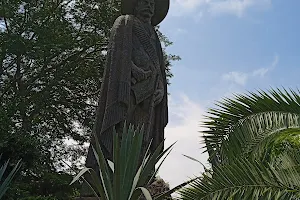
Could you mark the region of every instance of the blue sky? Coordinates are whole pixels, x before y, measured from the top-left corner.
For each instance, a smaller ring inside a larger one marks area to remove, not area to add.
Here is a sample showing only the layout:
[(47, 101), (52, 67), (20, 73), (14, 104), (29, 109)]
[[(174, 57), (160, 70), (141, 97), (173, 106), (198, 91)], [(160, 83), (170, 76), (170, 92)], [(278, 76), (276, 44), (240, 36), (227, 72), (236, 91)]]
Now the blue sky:
[(260, 89), (268, 89), (272, 87), (278, 87), (295, 88), (299, 87), (300, 63), (299, 51), (300, 47), (300, 15), (299, 10), (300, 0), (291, 0), (287, 1), (281, 0), (171, 0), (171, 7), (168, 15), (161, 25), (161, 30), (175, 44), (168, 48), (168, 52), (182, 56), (182, 60), (174, 64), (172, 71), (175, 77), (171, 79), (172, 84), (169, 88), (170, 94), (170, 122), (166, 130), (166, 140), (167, 145), (174, 141), (178, 141), (172, 153), (161, 170), (160, 175), (173, 186), (177, 185), (188, 178), (198, 174), (203, 170), (200, 165), (183, 157), (182, 153), (195, 157), (205, 163), (207, 158), (207, 154), (201, 154), (201, 134), (197, 132), (203, 130), (199, 125), (205, 112), (216, 101), (223, 97), (227, 97), (234, 93), (243, 93)]

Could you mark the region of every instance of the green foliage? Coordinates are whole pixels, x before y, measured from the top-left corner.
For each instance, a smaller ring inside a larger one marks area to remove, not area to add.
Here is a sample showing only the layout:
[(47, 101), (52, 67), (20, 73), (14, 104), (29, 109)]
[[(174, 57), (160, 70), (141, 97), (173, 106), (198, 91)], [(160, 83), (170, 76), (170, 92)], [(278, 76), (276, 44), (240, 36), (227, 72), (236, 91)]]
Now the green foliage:
[[(107, 46), (111, 27), (114, 21), (120, 14), (120, 1), (99, 1), (95, 0), (85, 1), (77, 0), (71, 1), (57, 0), (53, 1), (45, 0), (30, 1), (24, 0), (0, 0), (0, 139), (0, 151), (5, 159), (12, 158), (13, 163), (22, 158), (23, 164), (20, 175), (13, 187), (7, 193), (6, 199), (17, 199), (37, 196), (61, 199), (70, 198), (78, 188), (62, 187), (66, 195), (62, 197), (55, 193), (55, 185), (59, 182), (63, 183), (71, 177), (63, 177), (57, 172), (67, 168), (64, 162), (68, 161), (75, 170), (81, 165), (80, 161), (86, 150), (84, 143), (88, 141), (90, 133), (94, 123), (97, 101), (106, 59), (105, 53)], [(167, 71), (170, 76), (171, 61), (176, 60), (176, 56), (172, 56), (164, 52), (167, 60)], [(57, 177), (56, 182), (49, 182), (50, 186), (45, 184), (49, 175)], [(75, 141), (77, 145), (66, 145), (65, 140)], [(168, 42), (166, 37), (161, 37), (162, 42)]]
[[(19, 161), (8, 174), (7, 170), (9, 165), (9, 160), (5, 162), (4, 165), (1, 166), (0, 171), (0, 199), (2, 198), (8, 189), (9, 187), (9, 185), (16, 174), (19, 170), (21, 165), (20, 161)], [(0, 155), (0, 161), (2, 156), (3, 155)]]
[(157, 26), (156, 29), (156, 31), (160, 40), (162, 43), (163, 53), (166, 66), (166, 72), (168, 84), (170, 84), (170, 78), (174, 77), (173, 76), (173, 74), (171, 72), (172, 63), (170, 62), (177, 61), (181, 60), (181, 57), (177, 55), (172, 54), (168, 54), (166, 50), (167, 47), (172, 45), (173, 43), (159, 30), (159, 26)]
[[(100, 180), (97, 175), (97, 174), (93, 169), (85, 168), (75, 177), (71, 184), (80, 179), (83, 178), (97, 197), (101, 196), (101, 199), (108, 200), (137, 200), (141, 194), (144, 195), (147, 200), (152, 199), (149, 192), (145, 187), (151, 184), (155, 177), (161, 165), (170, 152), (171, 149), (174, 144), (167, 148), (166, 150), (162, 151), (163, 144), (162, 142), (151, 156), (149, 151), (151, 143), (150, 143), (145, 153), (142, 153), (143, 129), (138, 128), (134, 131), (134, 127), (130, 126), (128, 131), (125, 124), (122, 135), (122, 140), (119, 139), (119, 134), (114, 131), (113, 162), (105, 160), (99, 143), (98, 142), (92, 147), (99, 167)], [(184, 186), (184, 184), (153, 199), (161, 200), (162, 199), (176, 190)], [(155, 166), (163, 156), (164, 158), (154, 173)], [(87, 181), (83, 176), (88, 173), (91, 181)], [(98, 141), (96, 135), (94, 140)]]
[(271, 159), (279, 157), (280, 155), (290, 151), (300, 150), (300, 129), (288, 129), (284, 131), (282, 131), (282, 132), (279, 136), (275, 138), (275, 140), (270, 143), (269, 148), (269, 152)]
[(208, 121), (204, 122), (208, 130), (204, 131), (205, 144), (210, 156), (209, 160), (213, 166), (211, 170), (207, 170), (198, 180), (194, 182), (187, 188), (181, 191), (182, 199), (186, 200), (207, 199), (252, 199), (256, 200), (265, 199), (300, 199), (300, 159), (299, 155), (300, 105), (300, 98), (299, 92), (282, 90), (270, 90), (269, 92), (259, 91), (258, 94), (252, 93), (248, 95), (237, 95), (232, 99), (227, 98), (217, 104), (218, 108), (209, 110)]
[[(270, 152), (273, 148), (273, 143), (278, 144), (282, 142), (284, 138), (288, 137), (291, 138), (290, 134), (297, 135), (298, 129), (300, 126), (299, 116), (298, 114), (279, 112), (265, 112), (261, 113), (255, 114), (245, 118), (232, 128), (232, 130), (227, 138), (223, 140), (220, 153), (221, 157), (223, 163), (238, 156), (250, 157), (254, 157), (263, 160), (268, 159), (268, 160), (272, 159)], [(270, 149), (269, 151), (266, 149)]]
[(39, 199), (43, 199), (68, 200), (73, 200), (77, 196), (79, 196), (79, 191), (80, 185), (79, 183), (72, 186), (68, 185), (72, 179), (72, 175), (64, 172), (57, 172), (42, 172), (35, 177), (31, 176), (28, 177), (24, 176), (15, 177), (17, 178), (11, 186), (8, 192), (9, 192), (5, 199), (10, 200), (21, 199), (19, 200), (35, 199), (35, 198)]
[(253, 200), (268, 199), (283, 199), (287, 200), (298, 199), (300, 196), (300, 173), (294, 168), (290, 168), (286, 170), (279, 170), (272, 166), (267, 166), (263, 165), (259, 162), (241, 158), (239, 158), (229, 164), (215, 167), (213, 171), (209, 171), (196, 181), (191, 184), (190, 188), (186, 188), (185, 190), (181, 191), (182, 199), (204, 200), (219, 199), (249, 199)]
[[(249, 140), (254, 141), (260, 141), (264, 135), (267, 136), (271, 134), (266, 134), (267, 129), (269, 128), (274, 131), (278, 130), (287, 128), (291, 125), (298, 129), (300, 108), (300, 98), (299, 91), (275, 90), (273, 89), (268, 92), (263, 91), (259, 91), (256, 93), (250, 93), (246, 95), (234, 95), (233, 99), (225, 98), (223, 101), (217, 102), (217, 108), (211, 109), (208, 112), (207, 120), (204, 122), (204, 126), (209, 129), (204, 132), (204, 137), (207, 150), (209, 153), (211, 158), (211, 162), (216, 165), (223, 161), (222, 154), (222, 148), (223, 141), (227, 142), (229, 137), (237, 137), (243, 135), (244, 138), (248, 137), (246, 133), (244, 135), (241, 130), (246, 128), (254, 136), (249, 136)], [(246, 119), (245, 125), (243, 127), (238, 124), (243, 123)], [(240, 133), (236, 135), (233, 130)], [(245, 144), (250, 141), (244, 141)]]
[(53, 197), (47, 197), (37, 196), (39, 197), (34, 197), (22, 198), (22, 200), (57, 200), (57, 198)]

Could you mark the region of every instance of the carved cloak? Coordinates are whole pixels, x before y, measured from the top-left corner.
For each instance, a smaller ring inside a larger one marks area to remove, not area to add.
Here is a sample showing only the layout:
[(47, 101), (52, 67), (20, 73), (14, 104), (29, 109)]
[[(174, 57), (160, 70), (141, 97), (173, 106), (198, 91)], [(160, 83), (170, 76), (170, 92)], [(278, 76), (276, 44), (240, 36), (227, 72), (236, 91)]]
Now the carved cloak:
[[(107, 159), (112, 159), (112, 141), (113, 137), (112, 132), (113, 126), (125, 121), (129, 110), (131, 90), (131, 82), (132, 44), (133, 25), (135, 16), (129, 15), (123, 15), (116, 19), (112, 29), (111, 34), (107, 57), (107, 65), (105, 70), (99, 98), (98, 108), (96, 112), (96, 122), (93, 131), (97, 134), (100, 144)], [(167, 93), (167, 86), (165, 70), (165, 66), (162, 49), (157, 34), (155, 34), (157, 39), (156, 47), (157, 55), (157, 62), (159, 62), (160, 70), (164, 82), (165, 92), (163, 99), (154, 109), (155, 117), (154, 127), (155, 133), (152, 135), (153, 139), (151, 150), (153, 151), (164, 139), (164, 129), (168, 122)], [(97, 165), (90, 146), (86, 164), (87, 167), (94, 167)], [(92, 136), (91, 144), (95, 143)], [(142, 42), (147, 46), (147, 41)]]

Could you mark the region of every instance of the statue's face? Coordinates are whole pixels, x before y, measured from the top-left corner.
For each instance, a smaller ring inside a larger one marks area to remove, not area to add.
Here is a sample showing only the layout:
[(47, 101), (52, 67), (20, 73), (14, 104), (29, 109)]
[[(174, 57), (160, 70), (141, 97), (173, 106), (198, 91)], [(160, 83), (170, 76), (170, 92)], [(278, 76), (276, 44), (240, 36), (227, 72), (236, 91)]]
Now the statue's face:
[(138, 0), (138, 2), (136, 8), (137, 15), (138, 15), (145, 18), (146, 19), (151, 19), (154, 14), (155, 5), (155, 1), (153, 0)]

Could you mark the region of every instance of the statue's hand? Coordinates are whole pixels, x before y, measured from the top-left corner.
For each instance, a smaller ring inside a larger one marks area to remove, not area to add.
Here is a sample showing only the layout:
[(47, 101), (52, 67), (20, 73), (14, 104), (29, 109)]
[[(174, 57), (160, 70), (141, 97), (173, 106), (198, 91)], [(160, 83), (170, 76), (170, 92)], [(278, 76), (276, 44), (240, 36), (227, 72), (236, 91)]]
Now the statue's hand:
[(154, 94), (154, 104), (155, 106), (159, 104), (163, 100), (164, 94), (164, 90), (162, 89), (157, 89)]
[(149, 70), (146, 71), (134, 65), (134, 67), (132, 69), (132, 81), (135, 85), (136, 82), (140, 82), (150, 77), (152, 73), (152, 72), (153, 71)]

